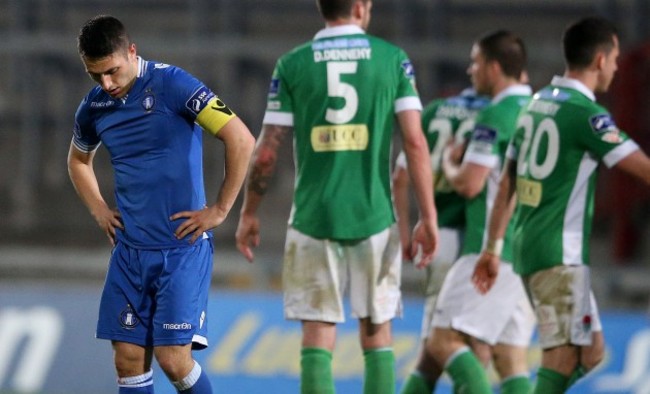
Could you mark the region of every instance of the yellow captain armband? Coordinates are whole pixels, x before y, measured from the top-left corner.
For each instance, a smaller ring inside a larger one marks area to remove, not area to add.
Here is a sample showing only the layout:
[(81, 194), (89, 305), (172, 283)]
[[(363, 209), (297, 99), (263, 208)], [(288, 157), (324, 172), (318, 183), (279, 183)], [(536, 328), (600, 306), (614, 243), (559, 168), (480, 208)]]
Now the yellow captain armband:
[(484, 250), (486, 253), (491, 254), (495, 256), (501, 256), (502, 251), (503, 249), (504, 241), (503, 239), (499, 239), (495, 240), (488, 239), (487, 244)]
[(215, 96), (208, 103), (198, 115), (195, 122), (204, 129), (214, 135), (216, 135), (223, 126), (236, 116), (234, 112), (227, 106), (219, 98)]

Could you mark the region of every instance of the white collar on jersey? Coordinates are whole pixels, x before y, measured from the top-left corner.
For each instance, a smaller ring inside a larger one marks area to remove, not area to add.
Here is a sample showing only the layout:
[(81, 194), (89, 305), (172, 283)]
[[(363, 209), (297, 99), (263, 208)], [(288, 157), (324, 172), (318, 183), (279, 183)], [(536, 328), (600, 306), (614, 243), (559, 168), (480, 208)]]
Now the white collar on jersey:
[(595, 102), (596, 100), (595, 94), (585, 85), (580, 81), (576, 79), (559, 76), (554, 76), (551, 82), (551, 85), (561, 87), (577, 90), (591, 100)]
[(510, 86), (503, 90), (499, 93), (492, 99), (492, 103), (497, 103), (509, 96), (514, 95), (528, 95), (528, 96), (532, 95), (532, 88), (528, 85), (520, 84), (516, 84)]
[(144, 76), (146, 69), (146, 64), (147, 62), (139, 56), (137, 56), (138, 66), (138, 71), (136, 77), (139, 78)]
[(345, 35), (360, 34), (364, 34), (365, 32), (362, 28), (356, 25), (352, 24), (344, 25), (329, 27), (327, 27), (321, 30), (314, 36), (314, 40), (318, 39), (331, 37)]

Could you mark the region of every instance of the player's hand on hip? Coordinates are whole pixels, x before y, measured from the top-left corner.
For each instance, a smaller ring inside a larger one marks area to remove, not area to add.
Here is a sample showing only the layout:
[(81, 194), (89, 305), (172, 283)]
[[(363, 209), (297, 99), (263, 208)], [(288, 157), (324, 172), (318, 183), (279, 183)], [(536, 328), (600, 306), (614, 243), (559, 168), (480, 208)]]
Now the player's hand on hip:
[(411, 249), (410, 253), (417, 268), (424, 268), (432, 261), (437, 248), (438, 238), (438, 228), (436, 223), (432, 220), (425, 221), (421, 220), (414, 226), (411, 245)]
[(479, 293), (486, 294), (492, 287), (497, 279), (500, 261), (500, 257), (492, 253), (482, 252), (476, 265), (472, 277), (472, 282)]
[(182, 239), (192, 233), (189, 243), (193, 243), (198, 239), (202, 237), (203, 233), (220, 225), (225, 219), (227, 212), (224, 212), (215, 205), (196, 211), (184, 211), (176, 213), (170, 217), (170, 220), (175, 220), (183, 218), (188, 219), (181, 223), (175, 231), (175, 235), (177, 239)]
[(236, 245), (239, 250), (249, 262), (252, 262), (254, 258), (254, 254), (251, 247), (256, 247), (260, 244), (259, 227), (259, 221), (258, 216), (246, 214), (241, 214), (236, 233)]
[(121, 219), (121, 215), (117, 208), (111, 209), (107, 206), (103, 205), (95, 210), (97, 211), (92, 212), (93, 216), (101, 229), (103, 230), (109, 239), (110, 243), (114, 246), (116, 242), (116, 229), (124, 229)]

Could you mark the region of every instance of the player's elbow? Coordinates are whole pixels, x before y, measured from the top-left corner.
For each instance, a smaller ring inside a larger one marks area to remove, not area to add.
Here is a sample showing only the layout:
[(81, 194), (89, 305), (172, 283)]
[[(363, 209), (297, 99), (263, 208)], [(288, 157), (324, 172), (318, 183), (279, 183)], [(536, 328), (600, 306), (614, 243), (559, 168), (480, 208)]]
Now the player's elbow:
[(253, 153), (255, 148), (256, 140), (254, 136), (249, 132), (245, 134), (242, 143), (242, 148), (246, 153), (249, 158), (251, 157)]
[(277, 152), (274, 150), (261, 147), (256, 150), (253, 158), (253, 162), (255, 166), (263, 168), (273, 167), (277, 160)]

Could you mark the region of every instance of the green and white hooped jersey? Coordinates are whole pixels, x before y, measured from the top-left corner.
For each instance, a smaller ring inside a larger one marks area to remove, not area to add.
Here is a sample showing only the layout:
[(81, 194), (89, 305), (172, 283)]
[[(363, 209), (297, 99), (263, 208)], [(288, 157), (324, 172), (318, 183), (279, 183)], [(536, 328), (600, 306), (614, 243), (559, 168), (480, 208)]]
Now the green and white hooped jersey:
[(595, 102), (595, 96), (586, 86), (576, 80), (556, 76), (549, 85), (537, 93), (518, 119), (518, 127), (507, 153), (509, 158), (517, 163), (517, 190), (518, 210), (513, 246), (515, 270), (523, 276), (558, 265), (589, 264), (589, 242), (593, 214), (596, 171), (600, 159), (610, 168), (628, 155), (638, 149), (637, 145), (618, 129), (608, 111)]
[(366, 238), (390, 226), (395, 220), (392, 206), (390, 182), (391, 145), (395, 113), (405, 110), (421, 110), (422, 106), (415, 85), (413, 68), (404, 51), (385, 41), (367, 34), (357, 26), (347, 25), (322, 29), (311, 41), (296, 48), (281, 57), (276, 64), (269, 92), (266, 111), (263, 123), (293, 127), (296, 164), (295, 191), (290, 223), (296, 229), (315, 238), (347, 240)]
[[(469, 140), (474, 127), (474, 121), (478, 112), (491, 102), (487, 97), (478, 96), (473, 89), (466, 89), (458, 95), (442, 99), (435, 99), (426, 106), (422, 113), (422, 127), (426, 137), (430, 153), (430, 158), (434, 181), (434, 197), (438, 215), (438, 226), (448, 228), (463, 228), (465, 224), (465, 199), (454, 191), (444, 176), (441, 166), (442, 152), (447, 145), (452, 139), (459, 143)], [(396, 161), (396, 166), (407, 168), (406, 156), (402, 150)]]
[[(490, 168), (490, 172), (484, 188), (478, 195), (466, 202), (466, 225), (464, 243), (462, 255), (473, 254), (479, 254), (484, 248), (487, 237), (487, 229), (488, 217), (494, 202), (498, 188), (498, 182), (508, 144), (515, 131), (519, 112), (530, 100), (532, 89), (526, 85), (514, 85), (507, 88), (494, 97), (490, 105), (485, 108), (477, 115), (473, 132), (463, 160), (469, 162)], [(512, 262), (512, 251), (511, 242), (513, 227), (511, 222), (506, 232), (501, 261)]]

